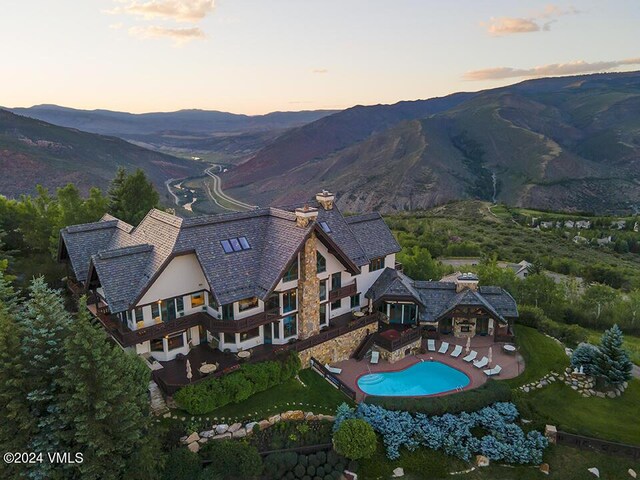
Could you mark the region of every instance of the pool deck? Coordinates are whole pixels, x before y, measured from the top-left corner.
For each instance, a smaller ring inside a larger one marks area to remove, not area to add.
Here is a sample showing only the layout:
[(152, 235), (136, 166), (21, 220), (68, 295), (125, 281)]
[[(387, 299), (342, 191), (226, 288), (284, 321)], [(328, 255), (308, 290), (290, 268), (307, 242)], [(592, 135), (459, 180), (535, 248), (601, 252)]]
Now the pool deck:
[[(350, 359), (331, 365), (343, 369), (339, 378), (355, 391), (357, 401), (362, 401), (366, 395), (357, 385), (357, 379), (364, 374), (402, 370), (422, 360), (427, 361), (438, 361), (465, 373), (470, 379), (470, 383), (463, 390), (470, 390), (484, 384), (488, 378), (483, 371), (496, 365), (502, 365), (502, 373), (492, 378), (501, 379), (507, 379), (515, 377), (524, 371), (524, 361), (519, 353), (507, 354), (502, 348), (505, 343), (497, 343), (490, 337), (474, 337), (471, 342), (471, 349), (478, 352), (476, 360), (488, 355), (490, 347), (492, 350), (492, 361), (488, 366), (481, 369), (474, 367), (472, 362), (466, 362), (462, 360), (466, 353), (466, 339), (457, 339), (452, 336), (448, 336), (436, 341), (436, 352), (428, 351), (424, 354), (420, 354), (408, 356), (392, 364), (382, 360), (377, 364), (371, 364), (368, 358), (361, 360)], [(457, 358), (452, 358), (450, 354), (458, 343), (463, 347), (463, 353)], [(450, 345), (446, 354), (437, 353), (442, 341), (448, 341)], [(453, 392), (444, 392), (433, 396), (445, 395)], [(426, 340), (423, 340), (423, 346), (426, 347)]]

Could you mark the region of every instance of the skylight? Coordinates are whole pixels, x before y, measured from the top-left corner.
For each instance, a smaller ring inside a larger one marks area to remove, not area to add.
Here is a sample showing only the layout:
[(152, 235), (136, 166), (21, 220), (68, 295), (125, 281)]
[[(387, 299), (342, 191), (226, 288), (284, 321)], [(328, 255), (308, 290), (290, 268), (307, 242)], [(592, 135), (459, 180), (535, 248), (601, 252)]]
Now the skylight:
[(238, 252), (244, 250), (249, 250), (251, 247), (246, 237), (236, 237), (221, 241), (221, 245), (225, 253), (229, 253)]
[(322, 229), (327, 233), (331, 233), (331, 229), (327, 223), (328, 222), (322, 221), (320, 222), (319, 222)]

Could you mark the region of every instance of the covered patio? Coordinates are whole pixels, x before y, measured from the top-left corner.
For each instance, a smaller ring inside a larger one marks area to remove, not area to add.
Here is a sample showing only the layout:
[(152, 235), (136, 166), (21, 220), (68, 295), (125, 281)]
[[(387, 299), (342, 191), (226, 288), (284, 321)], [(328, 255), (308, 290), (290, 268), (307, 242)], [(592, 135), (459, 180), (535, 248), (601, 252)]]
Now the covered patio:
[[(435, 361), (443, 363), (465, 373), (470, 378), (470, 383), (463, 390), (470, 390), (476, 388), (485, 383), (489, 377), (482, 371), (500, 364), (502, 368), (500, 374), (491, 378), (498, 379), (505, 379), (514, 378), (524, 371), (525, 363), (518, 351), (510, 352), (505, 351), (503, 347), (510, 344), (502, 342), (495, 342), (493, 337), (485, 337), (477, 336), (470, 339), (470, 351), (477, 351), (477, 360), (489, 355), (490, 348), (492, 360), (490, 364), (483, 368), (476, 368), (472, 362), (466, 362), (462, 360), (467, 353), (466, 349), (467, 339), (448, 336), (441, 340), (435, 341), (436, 351), (428, 351), (408, 356), (396, 361), (392, 364), (382, 359), (376, 364), (371, 364), (369, 357), (359, 360), (353, 358), (331, 365), (343, 370), (337, 377), (356, 392), (356, 401), (362, 401), (367, 395), (357, 386), (357, 379), (364, 374), (404, 370), (410, 366), (421, 361)], [(456, 359), (450, 355), (456, 345), (461, 345), (462, 352)], [(443, 341), (449, 342), (449, 346), (446, 353), (437, 353)], [(427, 349), (427, 340), (423, 340), (423, 348)], [(453, 392), (446, 392), (437, 395), (446, 395)]]

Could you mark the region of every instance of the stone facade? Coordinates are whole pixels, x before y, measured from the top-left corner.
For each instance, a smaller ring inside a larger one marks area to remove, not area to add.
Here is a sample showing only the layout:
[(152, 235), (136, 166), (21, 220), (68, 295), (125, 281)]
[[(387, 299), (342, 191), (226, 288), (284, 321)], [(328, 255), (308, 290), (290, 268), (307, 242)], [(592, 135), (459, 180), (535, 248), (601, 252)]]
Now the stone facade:
[(380, 353), (381, 358), (389, 362), (389, 363), (393, 363), (406, 357), (409, 351), (408, 355), (419, 353), (421, 345), (421, 338), (418, 338), (415, 342), (408, 344), (393, 352), (390, 352), (387, 350), (378, 346), (376, 348)]
[(303, 368), (308, 368), (311, 357), (313, 357), (323, 364), (328, 363), (333, 363), (349, 359), (355, 350), (369, 333), (373, 333), (376, 329), (376, 324), (371, 324), (345, 334), (323, 343), (302, 351), (299, 354)]
[[(455, 338), (461, 338), (474, 337), (476, 333), (476, 319), (460, 318), (453, 318), (453, 333)], [(463, 331), (463, 327), (468, 327), (468, 331)]]
[(319, 333), (319, 307), (320, 303), (319, 296), (319, 287), (320, 283), (317, 274), (317, 249), (315, 232), (305, 242), (300, 258), (300, 267), (298, 285), (298, 339), (304, 339)]

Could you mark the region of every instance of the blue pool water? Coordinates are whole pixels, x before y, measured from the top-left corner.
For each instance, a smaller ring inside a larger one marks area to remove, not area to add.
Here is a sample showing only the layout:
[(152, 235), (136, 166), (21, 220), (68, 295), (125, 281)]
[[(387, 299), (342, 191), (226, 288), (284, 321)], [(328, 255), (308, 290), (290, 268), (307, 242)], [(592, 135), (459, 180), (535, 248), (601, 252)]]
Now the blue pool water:
[(454, 390), (459, 387), (466, 387), (470, 382), (469, 377), (462, 372), (445, 364), (435, 361), (423, 361), (415, 364), (401, 371), (374, 373), (364, 375), (357, 380), (358, 387), (368, 395), (387, 396), (420, 396), (431, 395)]

